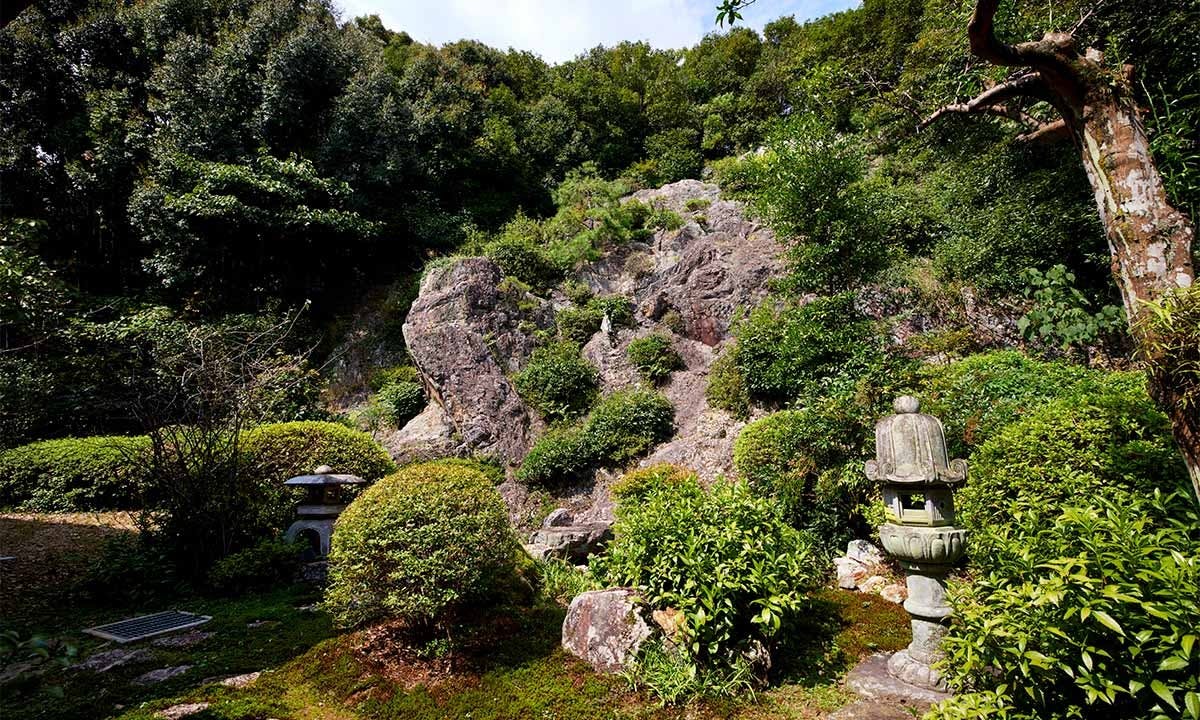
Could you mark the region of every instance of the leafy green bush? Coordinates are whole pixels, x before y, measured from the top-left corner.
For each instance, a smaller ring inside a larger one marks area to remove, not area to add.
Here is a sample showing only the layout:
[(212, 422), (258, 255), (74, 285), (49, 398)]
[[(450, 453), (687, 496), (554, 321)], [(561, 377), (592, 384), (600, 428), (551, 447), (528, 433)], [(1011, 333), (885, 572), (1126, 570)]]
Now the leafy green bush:
[(999, 351), (971, 356), (946, 366), (927, 366), (919, 380), (922, 411), (937, 415), (945, 425), (948, 448), (953, 457), (966, 457), (974, 447), (996, 435), (1003, 427), (1021, 419), (1052, 400), (1069, 395), (1086, 395), (1099, 391), (1104, 387), (1127, 387), (1134, 393), (1145, 382), (1141, 375), (1132, 373), (1103, 373), (1068, 363), (1038, 361), (1016, 351)]
[(631, 341), (626, 350), (629, 360), (645, 380), (656, 383), (660, 382), (670, 376), (671, 372), (684, 368), (683, 360), (673, 346), (670, 338), (661, 334), (654, 334)]
[(312, 472), (319, 465), (329, 465), (336, 473), (353, 474), (368, 480), (376, 480), (395, 470), (395, 465), (388, 454), (370, 435), (336, 423), (303, 421), (258, 426), (246, 432), (241, 442), (249, 468), (262, 479), (281, 482), (291, 476)]
[(505, 276), (513, 276), (536, 289), (545, 289), (553, 286), (563, 276), (563, 270), (546, 251), (543, 233), (539, 223), (521, 214), (505, 225), (498, 237), (484, 245), (483, 253), (497, 265)]
[(867, 450), (869, 430), (861, 415), (843, 400), (831, 399), (819, 405), (798, 410), (778, 412), (746, 425), (734, 443), (734, 466), (739, 476), (760, 494), (779, 503), (789, 521), (799, 528), (811, 530), (829, 548), (841, 545), (850, 537), (871, 531), (861, 514), (873, 489), (862, 471), (859, 459)]
[(1018, 328), (1028, 340), (1036, 338), (1044, 342), (1066, 348), (1092, 345), (1104, 338), (1125, 331), (1126, 322), (1122, 308), (1115, 305), (1106, 305), (1093, 312), (1091, 302), (1075, 285), (1075, 274), (1067, 270), (1066, 265), (1058, 264), (1043, 272), (1030, 267), (1022, 276), (1026, 280), (1025, 296), (1034, 300), (1035, 306), (1018, 321)]
[(400, 365), (387, 368), (380, 368), (370, 373), (368, 380), (368, 386), (371, 391), (377, 393), (386, 386), (396, 382), (421, 383), (419, 371), (411, 365)]
[(480, 473), (489, 478), (493, 485), (500, 485), (505, 479), (505, 470), (494, 460), (487, 457), (444, 457), (419, 463), (427, 469), (432, 470), (444, 468), (458, 468), (465, 469)]
[(146, 535), (136, 536), (131, 534), (117, 536), (106, 541), (98, 554), (92, 557), (84, 567), (73, 589), (80, 596), (94, 602), (112, 605), (143, 603), (178, 595), (189, 587), (180, 575), (168, 549), (148, 540)]
[(948, 652), (942, 668), (953, 685), (967, 691), (934, 708), (932, 720), (953, 720), (991, 716), (1030, 720), (1089, 717), (1120, 718), (1200, 718), (1200, 609), (1194, 593), (1200, 582), (1200, 515), (1188, 489), (1173, 495), (1158, 493), (1120, 497), (1079, 495), (1062, 512), (1023, 514), (998, 527), (984, 526), (971, 540), (987, 535), (986, 545), (1000, 550), (985, 572), (952, 588), (953, 621), (942, 648)]
[(964, 523), (977, 534), (971, 540), (977, 567), (990, 567), (1000, 550), (988, 547), (989, 536), (985, 531), (1012, 523), (1017, 512), (1050, 518), (1079, 498), (1107, 497), (1116, 501), (1150, 494), (1154, 488), (1173, 487), (1187, 474), (1173, 443), (1168, 419), (1158, 411), (1140, 387), (1116, 388), (1100, 393), (1072, 396), (1047, 404), (1024, 419), (1009, 425), (982, 445), (972, 456), (971, 480), (956, 495)]
[(607, 315), (613, 328), (632, 325), (632, 304), (626, 296), (598, 296), (588, 299), (584, 306), (568, 308), (559, 311), (556, 316), (557, 327), (561, 338), (581, 345), (585, 344), (601, 328), (603, 319)]
[(584, 592), (601, 588), (587, 567), (577, 567), (557, 558), (535, 561), (539, 592), (546, 599), (566, 607), (574, 597)]
[(573, 343), (561, 341), (535, 349), (526, 367), (514, 377), (514, 383), (522, 398), (548, 421), (569, 420), (586, 413), (595, 401), (598, 391), (599, 372), (592, 364), (580, 356), (579, 346)]
[(665, 485), (675, 485), (692, 481), (696, 475), (692, 470), (668, 463), (663, 463), (628, 471), (615, 483), (610, 488), (611, 495), (617, 500), (635, 500), (646, 496)]
[(607, 584), (637, 588), (653, 608), (678, 610), (682, 615), (680, 645), (686, 655), (702, 668), (730, 668), (754, 640), (770, 643), (781, 626), (803, 608), (805, 591), (814, 586), (821, 573), (811, 537), (788, 526), (774, 502), (755, 496), (745, 483), (721, 482), (707, 492), (693, 476), (681, 482), (664, 484), (639, 497), (626, 496), (617, 503), (614, 537), (605, 555), (594, 558), (591, 565), (599, 578)]
[(131, 509), (139, 505), (146, 480), (146, 457), (151, 446), (147, 437), (96, 436), (80, 438), (67, 438), (32, 443), (0, 452), (0, 506), (17, 506), (41, 512), (61, 512), (87, 510)]
[(595, 467), (624, 465), (670, 437), (673, 431), (674, 410), (669, 401), (657, 393), (637, 389), (617, 392), (604, 397), (584, 422), (574, 427), (551, 431), (538, 440), (527, 455), (517, 473), (518, 479), (525, 483), (546, 486), (559, 486), (582, 480)]
[(738, 364), (737, 346), (734, 345), (723, 352), (710, 366), (708, 383), (706, 387), (705, 396), (709, 406), (724, 410), (735, 418), (742, 420), (748, 419), (750, 410), (750, 398)]
[(517, 472), (517, 479), (526, 484), (548, 487), (566, 485), (583, 479), (588, 472), (594, 468), (596, 460), (587, 441), (587, 436), (581, 426), (551, 430), (537, 440), (522, 462)]
[(563, 284), (563, 292), (572, 303), (577, 306), (585, 306), (594, 297), (594, 293), (586, 283), (578, 280), (569, 280)]
[(754, 310), (737, 328), (738, 345), (737, 361), (745, 386), (751, 397), (787, 401), (816, 393), (833, 382), (835, 378), (852, 376), (866, 367), (877, 353), (875, 334), (854, 306), (854, 296), (847, 293), (777, 310), (771, 303), (765, 303)]
[(213, 589), (221, 594), (236, 595), (251, 590), (260, 590), (291, 582), (301, 563), (301, 555), (306, 546), (302, 543), (295, 543), (272, 538), (263, 540), (255, 545), (232, 554), (218, 561), (209, 571), (208, 582)]
[(346, 628), (381, 619), (396, 618), (418, 626), (443, 625), (461, 607), (493, 597), (515, 570), (517, 543), (508, 520), (506, 506), (486, 475), (467, 468), (424, 464), (407, 467), (368, 488), (339, 517), (330, 555), (330, 580), (324, 603), (338, 624)]
[(383, 419), (393, 427), (401, 428), (410, 420), (418, 415), (425, 408), (427, 401), (423, 386), (416, 382), (397, 380), (389, 383), (381, 388), (376, 399), (381, 409)]

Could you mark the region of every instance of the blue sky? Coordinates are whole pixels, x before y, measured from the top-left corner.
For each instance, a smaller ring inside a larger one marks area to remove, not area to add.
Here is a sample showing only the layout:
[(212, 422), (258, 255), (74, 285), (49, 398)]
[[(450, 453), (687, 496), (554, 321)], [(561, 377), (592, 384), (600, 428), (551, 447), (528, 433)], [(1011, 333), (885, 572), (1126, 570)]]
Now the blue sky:
[[(561, 62), (600, 44), (611, 45), (624, 40), (646, 40), (659, 49), (689, 46), (714, 29), (716, 0), (333, 0), (341, 7), (344, 19), (367, 14), (378, 14), (389, 29), (406, 31), (418, 41), (439, 44), (464, 38), (476, 39), (502, 49), (510, 47), (536, 52), (549, 62)], [(760, 30), (765, 23), (783, 15), (793, 15), (801, 21), (858, 5), (859, 0), (759, 0), (744, 12), (746, 25)]]

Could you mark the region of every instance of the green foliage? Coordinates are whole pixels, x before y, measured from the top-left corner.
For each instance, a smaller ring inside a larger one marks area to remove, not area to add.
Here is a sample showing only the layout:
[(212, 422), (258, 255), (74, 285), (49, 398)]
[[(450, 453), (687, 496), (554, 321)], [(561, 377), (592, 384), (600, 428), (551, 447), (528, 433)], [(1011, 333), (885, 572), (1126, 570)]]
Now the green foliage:
[(425, 468), (435, 470), (444, 468), (455, 469), (466, 469), (486, 476), (495, 485), (499, 485), (505, 481), (505, 470), (492, 459), (485, 457), (446, 457), (419, 463)]
[(1141, 335), (1145, 338), (1139, 349), (1140, 359), (1146, 363), (1147, 371), (1159, 387), (1170, 389), (1180, 410), (1194, 418), (1200, 399), (1200, 345), (1195, 341), (1200, 335), (1200, 289), (1193, 287), (1168, 294), (1159, 301), (1146, 304)]
[(247, 431), (242, 441), (247, 464), (258, 477), (273, 483), (281, 482), (291, 476), (310, 473), (319, 465), (328, 465), (337, 473), (357, 475), (367, 480), (376, 480), (395, 470), (395, 466), (387, 452), (370, 435), (336, 423), (303, 421), (262, 425)]
[(514, 379), (515, 386), (523, 399), (549, 421), (571, 420), (587, 412), (594, 403), (598, 393), (598, 371), (592, 364), (580, 356), (579, 346), (569, 342), (561, 341), (535, 349), (527, 365)]
[(787, 401), (813, 393), (835, 381), (837, 376), (846, 376), (865, 366), (874, 352), (871, 329), (855, 308), (853, 294), (841, 294), (800, 305), (790, 305), (778, 310), (768, 302), (753, 310), (735, 329), (738, 339), (737, 362), (746, 390), (752, 398)]
[(647, 496), (663, 486), (673, 486), (693, 481), (697, 475), (692, 471), (683, 467), (666, 463), (662, 463), (643, 468), (638, 468), (627, 472), (608, 489), (614, 499), (620, 501), (628, 499), (634, 501)]
[(628, 297), (617, 295), (591, 297), (580, 307), (565, 308), (557, 313), (556, 319), (559, 335), (565, 340), (581, 345), (585, 344), (601, 327), (606, 314), (614, 328), (628, 326), (633, 323), (632, 304)]
[(577, 567), (556, 558), (535, 561), (539, 593), (546, 599), (565, 607), (569, 605), (574, 597), (584, 592), (600, 589), (600, 585), (593, 577), (588, 567)]
[(811, 115), (789, 119), (770, 144), (771, 153), (763, 159), (761, 185), (754, 205), (781, 237), (788, 239), (792, 274), (788, 282), (801, 291), (829, 290), (867, 279), (890, 263), (893, 248), (892, 229), (883, 210), (889, 199), (879, 184), (867, 182), (867, 159), (859, 140), (833, 130)]
[(98, 555), (90, 558), (72, 590), (82, 598), (109, 605), (137, 604), (158, 601), (178, 594), (187, 587), (167, 549), (138, 537), (118, 536), (106, 542)]
[(938, 416), (945, 425), (948, 449), (952, 457), (966, 457), (975, 447), (992, 438), (1006, 426), (1023, 418), (1052, 400), (1074, 394), (1088, 394), (1108, 385), (1136, 388), (1144, 384), (1141, 376), (1133, 374), (1116, 374), (1109, 377), (1073, 364), (1035, 360), (1017, 351), (998, 351), (971, 356), (945, 366), (927, 366), (920, 381), (922, 410)]
[(397, 382), (420, 383), (420, 374), (413, 365), (401, 365), (388, 368), (380, 368), (371, 372), (368, 378), (368, 387), (373, 392), (378, 392), (388, 385)]
[(666, 647), (660, 640), (655, 639), (643, 644), (632, 668), (625, 672), (632, 686), (647, 689), (665, 705), (676, 705), (695, 698), (733, 698), (753, 690), (756, 680), (751, 664), (744, 658), (735, 656), (727, 665), (714, 668), (701, 668), (693, 658), (686, 654)]
[(971, 457), (972, 471), (970, 483), (958, 492), (957, 500), (964, 523), (977, 534), (971, 539), (979, 567), (989, 567), (999, 552), (990, 548), (986, 528), (1002, 528), (1015, 521), (1016, 514), (1051, 517), (1080, 498), (1107, 497), (1121, 503), (1131, 496), (1147, 496), (1155, 488), (1172, 488), (1187, 475), (1172, 441), (1169, 421), (1155, 407), (1140, 386), (1115, 382), (1101, 389), (1077, 392), (1044, 406), (1008, 426), (982, 444)]
[(593, 559), (592, 567), (600, 579), (612, 585), (638, 588), (653, 608), (674, 608), (682, 614), (680, 648), (702, 668), (730, 668), (752, 640), (770, 642), (782, 626), (804, 607), (804, 592), (815, 585), (820, 574), (811, 538), (787, 525), (775, 504), (755, 496), (745, 484), (722, 482), (707, 492), (694, 477), (678, 483), (662, 484), (645, 495), (627, 496), (618, 503), (614, 537), (605, 555)]
[(264, 539), (255, 545), (234, 553), (218, 561), (209, 572), (208, 583), (218, 594), (237, 595), (253, 590), (261, 590), (291, 582), (301, 563), (301, 555), (305, 548), (304, 543), (292, 543), (277, 539)]
[(1027, 283), (1025, 295), (1034, 301), (1034, 307), (1018, 321), (1018, 328), (1027, 339), (1038, 338), (1044, 342), (1066, 348), (1091, 345), (1104, 337), (1124, 330), (1126, 322), (1122, 308), (1114, 305), (1106, 305), (1093, 312), (1091, 302), (1075, 285), (1075, 275), (1061, 264), (1052, 267), (1044, 273), (1034, 268), (1027, 269), (1023, 275)]
[(733, 345), (724, 351), (713, 363), (710, 368), (708, 383), (706, 387), (705, 396), (710, 407), (722, 409), (739, 420), (748, 420), (750, 408), (750, 398), (739, 365), (737, 345)]
[(132, 509), (140, 506), (146, 487), (149, 440), (145, 437), (102, 436), (41, 441), (0, 452), (0, 506), (12, 506), (42, 512)]
[(504, 275), (515, 277), (535, 288), (544, 289), (551, 287), (562, 277), (563, 268), (550, 257), (545, 246), (544, 233), (538, 222), (520, 214), (506, 224), (498, 236), (484, 246), (483, 253), (500, 267)]
[(1056, 512), (1019, 514), (1001, 526), (981, 529), (998, 553), (972, 582), (955, 585), (950, 598), (956, 613), (943, 647), (948, 654), (942, 666), (953, 685), (969, 690), (938, 706), (930, 717), (942, 720), (979, 717), (986, 707), (990, 716), (1026, 719), (1086, 717), (1137, 718), (1200, 718), (1200, 644), (1196, 632), (1200, 617), (1193, 590), (1200, 581), (1200, 517), (1189, 491), (1171, 495), (1159, 491), (1118, 496), (1102, 491), (1092, 495), (1076, 495)]
[(528, 484), (552, 487), (565, 485), (581, 480), (597, 467), (621, 466), (647, 452), (657, 444), (669, 438), (673, 432), (674, 409), (664, 396), (645, 390), (635, 389), (613, 393), (603, 398), (580, 425), (550, 431), (536, 442), (518, 469), (517, 478)]
[(419, 625), (446, 624), (455, 611), (494, 596), (514, 570), (514, 558), (518, 548), (508, 521), (505, 505), (486, 475), (468, 468), (439, 465), (411, 465), (370, 487), (341, 514), (330, 555), (330, 581), (324, 603), (340, 626), (350, 627), (376, 620), (394, 618)]
[(427, 401), (424, 388), (420, 383), (404, 380), (390, 381), (380, 389), (376, 399), (382, 410), (382, 416), (392, 427), (401, 428), (410, 420), (418, 415), (425, 408)]
[(668, 378), (673, 371), (683, 369), (684, 363), (678, 352), (675, 350), (669, 337), (661, 334), (654, 334), (632, 340), (627, 347), (626, 352), (630, 361), (644, 379), (653, 383), (657, 383)]

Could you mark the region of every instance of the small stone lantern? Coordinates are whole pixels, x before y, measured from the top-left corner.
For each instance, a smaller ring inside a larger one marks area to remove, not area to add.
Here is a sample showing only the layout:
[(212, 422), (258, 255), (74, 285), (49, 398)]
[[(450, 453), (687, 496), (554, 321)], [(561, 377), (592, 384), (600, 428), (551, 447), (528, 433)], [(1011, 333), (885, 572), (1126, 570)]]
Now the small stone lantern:
[(345, 486), (362, 484), (366, 481), (354, 475), (332, 473), (332, 468), (323, 465), (317, 468), (313, 474), (294, 477), (285, 481), (284, 485), (305, 488), (305, 497), (297, 509), (298, 518), (288, 529), (284, 537), (289, 541), (303, 541), (309, 546), (304, 555), (307, 561), (323, 560), (329, 553), (334, 523), (337, 517), (347, 506), (343, 490)]
[(903, 395), (893, 402), (896, 414), (883, 419), (876, 426), (876, 460), (866, 462), (866, 473), (869, 479), (882, 483), (888, 523), (878, 528), (884, 549), (899, 561), (906, 571), (909, 597), (904, 606), (911, 616), (913, 639), (908, 648), (895, 653), (888, 662), (889, 673), (897, 679), (925, 689), (945, 692), (948, 685), (932, 665), (942, 655), (939, 646), (944, 636), (951, 611), (945, 600), (945, 577), (955, 562), (964, 556), (967, 530), (954, 526), (953, 488), (966, 480), (967, 463), (960, 459), (948, 461), (943, 425), (936, 417), (920, 413), (918, 399)]

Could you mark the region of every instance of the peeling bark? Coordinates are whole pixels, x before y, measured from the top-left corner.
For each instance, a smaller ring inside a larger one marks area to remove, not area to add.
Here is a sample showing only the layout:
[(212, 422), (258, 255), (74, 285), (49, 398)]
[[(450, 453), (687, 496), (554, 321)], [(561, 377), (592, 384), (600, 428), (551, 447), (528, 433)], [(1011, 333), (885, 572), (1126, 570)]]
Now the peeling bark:
[[(1131, 68), (1118, 73), (1104, 65), (1102, 53), (1091, 48), (1081, 55), (1071, 34), (1049, 33), (1042, 40), (1009, 45), (996, 38), (993, 21), (999, 0), (978, 0), (968, 31), (973, 54), (995, 64), (1025, 69), (1021, 76), (988, 90), (970, 102), (944, 107), (923, 123), (922, 127), (950, 113), (982, 113), (1015, 119), (1027, 128), (1023, 140), (1040, 140), (1056, 137), (1071, 138), (1079, 151), (1107, 237), (1112, 259), (1112, 270), (1121, 293), (1134, 338), (1142, 349), (1156, 346), (1155, 325), (1144, 321), (1145, 304), (1160, 301), (1179, 289), (1193, 285), (1192, 245), (1195, 235), (1194, 225), (1184, 214), (1172, 207), (1150, 151), (1149, 143), (1130, 84)], [(1200, 494), (1200, 417), (1182, 401), (1169, 365), (1157, 368), (1150, 376), (1150, 392), (1161, 409), (1171, 418), (1175, 439), (1183, 455), (1198, 498)], [(1028, 114), (1014, 104), (1021, 96), (1051, 103), (1062, 119), (1029, 129)]]

